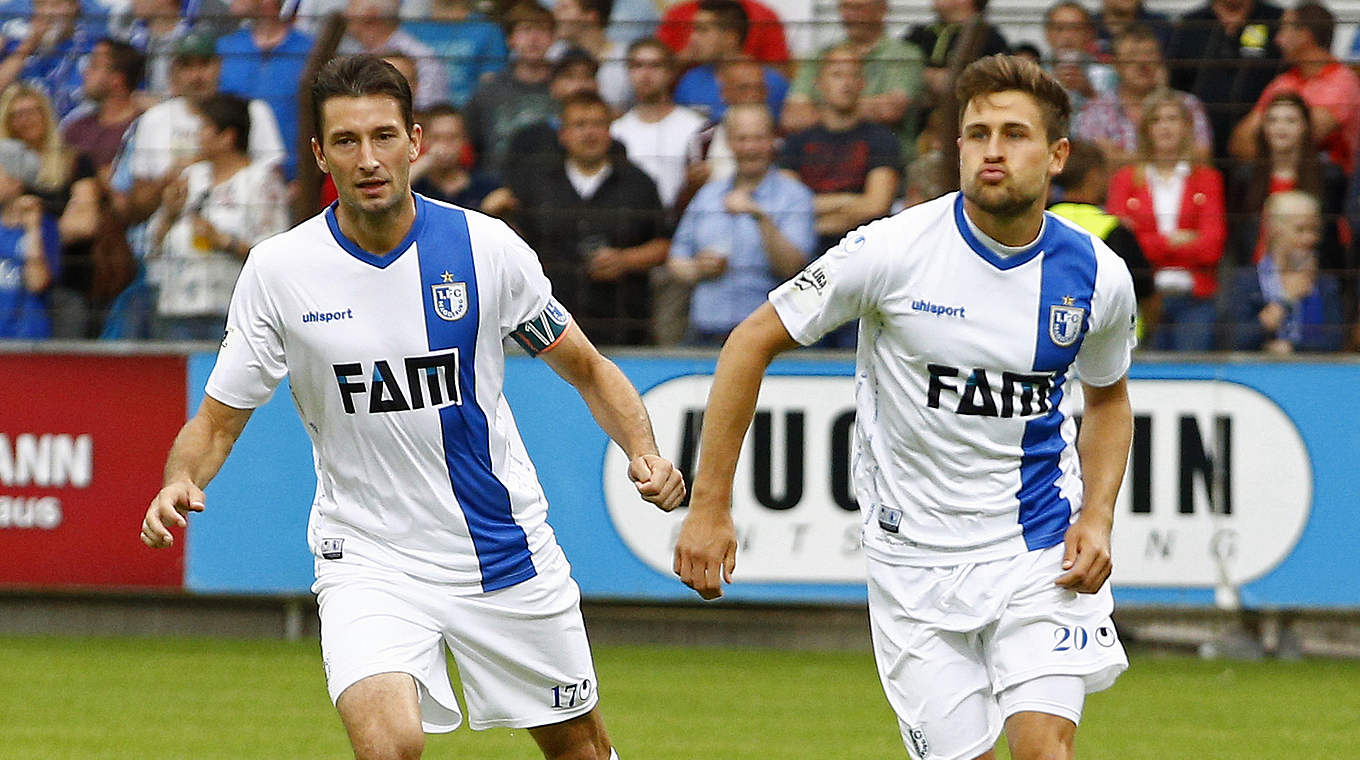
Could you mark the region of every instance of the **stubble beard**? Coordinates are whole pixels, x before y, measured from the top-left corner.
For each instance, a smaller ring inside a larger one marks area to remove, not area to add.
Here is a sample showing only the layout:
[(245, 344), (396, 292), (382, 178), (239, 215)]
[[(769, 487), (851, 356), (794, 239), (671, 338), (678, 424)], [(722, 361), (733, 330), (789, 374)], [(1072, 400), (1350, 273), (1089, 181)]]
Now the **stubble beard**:
[(1032, 210), (1039, 199), (1039, 194), (1025, 193), (1015, 188), (996, 187), (1001, 193), (988, 193), (978, 180), (974, 180), (963, 187), (963, 196), (980, 210), (994, 217), (1002, 219), (1012, 219), (1023, 215)]

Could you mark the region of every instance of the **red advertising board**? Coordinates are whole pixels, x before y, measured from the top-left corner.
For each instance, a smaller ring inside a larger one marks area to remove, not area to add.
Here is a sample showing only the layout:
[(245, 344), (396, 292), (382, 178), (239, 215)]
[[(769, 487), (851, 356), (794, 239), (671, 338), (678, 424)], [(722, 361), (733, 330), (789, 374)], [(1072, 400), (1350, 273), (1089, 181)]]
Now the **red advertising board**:
[(0, 587), (182, 587), (184, 571), (183, 535), (171, 549), (151, 551), (138, 539), (139, 525), (147, 505), (159, 488), (165, 455), (186, 414), (186, 362), (183, 356), (42, 355), (0, 354), (0, 493)]

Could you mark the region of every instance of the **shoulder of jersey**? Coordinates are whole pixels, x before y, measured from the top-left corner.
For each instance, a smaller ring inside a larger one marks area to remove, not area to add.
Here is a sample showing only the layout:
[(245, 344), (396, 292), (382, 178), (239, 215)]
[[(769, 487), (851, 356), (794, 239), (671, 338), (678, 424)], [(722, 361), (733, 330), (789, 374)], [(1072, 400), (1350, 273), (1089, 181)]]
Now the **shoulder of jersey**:
[(1103, 239), (1073, 221), (1059, 215), (1051, 213), (1046, 213), (1047, 217), (1060, 223), (1069, 230), (1090, 240), (1092, 246), (1098, 261), (1111, 258), (1122, 263), (1123, 259), (1110, 248)]
[(894, 253), (909, 249), (916, 240), (943, 225), (953, 225), (953, 193), (906, 209), (895, 214), (872, 221), (847, 233), (841, 242), (841, 247), (852, 254), (859, 249), (885, 251)]

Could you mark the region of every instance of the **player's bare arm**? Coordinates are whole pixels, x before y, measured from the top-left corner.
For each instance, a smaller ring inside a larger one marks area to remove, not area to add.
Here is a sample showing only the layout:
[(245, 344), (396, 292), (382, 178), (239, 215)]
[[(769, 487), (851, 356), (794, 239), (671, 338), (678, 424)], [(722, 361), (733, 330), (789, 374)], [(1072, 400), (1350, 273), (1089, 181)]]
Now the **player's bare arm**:
[(664, 511), (671, 511), (681, 504), (686, 492), (683, 476), (670, 461), (659, 454), (649, 416), (638, 392), (618, 367), (599, 352), (573, 321), (557, 344), (540, 355), (556, 373), (576, 388), (597, 422), (607, 435), (621, 447), (629, 458), (629, 475), (642, 497)]
[(731, 515), (731, 495), (736, 463), (744, 437), (752, 419), (762, 378), (771, 361), (780, 353), (798, 345), (790, 335), (771, 305), (767, 302), (735, 328), (721, 350), (706, 408), (701, 436), (700, 457), (690, 505), (676, 548), (673, 569), (683, 582), (706, 600), (722, 596), (722, 582), (731, 582), (736, 563), (736, 537)]
[(1063, 568), (1068, 571), (1056, 580), (1059, 585), (1083, 593), (1096, 593), (1108, 579), (1112, 570), (1110, 543), (1115, 501), (1126, 468), (1133, 428), (1133, 418), (1127, 390), (1127, 378), (1122, 378), (1112, 385), (1101, 387), (1084, 384), (1085, 408), (1077, 445), (1081, 465), (1084, 495), (1081, 514), (1066, 533)]
[(148, 547), (161, 548), (171, 546), (174, 540), (169, 528), (173, 526), (182, 528), (187, 525), (186, 513), (204, 510), (205, 498), (202, 490), (220, 469), (253, 412), (249, 409), (235, 409), (206, 395), (196, 415), (188, 421), (178, 434), (168, 456), (164, 474), (164, 486), (152, 501), (146, 513), (141, 531), (141, 539)]

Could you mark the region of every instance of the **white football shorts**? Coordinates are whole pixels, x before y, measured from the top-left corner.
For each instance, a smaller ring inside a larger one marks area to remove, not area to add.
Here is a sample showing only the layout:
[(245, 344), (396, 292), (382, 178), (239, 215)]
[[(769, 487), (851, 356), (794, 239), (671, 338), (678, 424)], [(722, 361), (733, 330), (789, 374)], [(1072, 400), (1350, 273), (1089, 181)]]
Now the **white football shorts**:
[(1108, 688), (1129, 663), (1110, 617), (1114, 604), (1108, 583), (1096, 594), (1081, 594), (1056, 586), (1065, 547), (1061, 544), (1007, 559), (948, 567), (903, 566), (868, 560), (869, 607), (876, 662), (887, 698), (897, 716), (904, 743), (916, 760), (971, 760), (989, 750), (1000, 736), (1004, 720), (1018, 711), (1039, 711), (1079, 721), (1085, 694)]
[(348, 556), (340, 560), (317, 559), (314, 590), (318, 595), (323, 661), (332, 703), (349, 687), (364, 678), (386, 672), (405, 672), (417, 681), (423, 727), (429, 733), (451, 732), (463, 721), (449, 677), (444, 647), (451, 651), (461, 678), (471, 728), (478, 730), (494, 727), (530, 728), (562, 722), (589, 712), (598, 701), (596, 676), (579, 605), (580, 593), (561, 552), (533, 578), (500, 590), (472, 594)]

